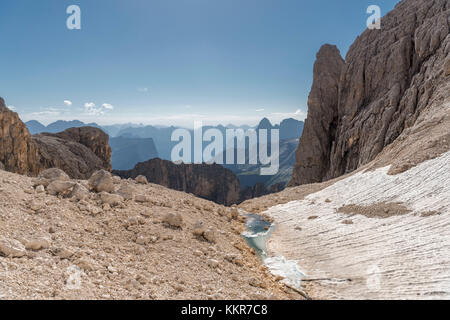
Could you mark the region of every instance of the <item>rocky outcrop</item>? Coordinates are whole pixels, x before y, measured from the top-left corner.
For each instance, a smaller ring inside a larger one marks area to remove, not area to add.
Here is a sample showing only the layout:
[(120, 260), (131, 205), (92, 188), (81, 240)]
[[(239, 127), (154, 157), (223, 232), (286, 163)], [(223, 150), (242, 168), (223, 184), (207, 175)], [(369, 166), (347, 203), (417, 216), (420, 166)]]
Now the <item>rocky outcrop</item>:
[(341, 62), (336, 50), (327, 45), (320, 50), (314, 70), (314, 81), (308, 104), (308, 114), (303, 135), (298, 148), (296, 164), (290, 186), (324, 181), (352, 171), (375, 159), (380, 152), (398, 138), (404, 130), (412, 127), (420, 116), (432, 102), (443, 101), (448, 97), (448, 71), (450, 52), (450, 5), (448, 0), (404, 0), (397, 5), (395, 9), (383, 18), (381, 30), (366, 30), (351, 47), (345, 59), (345, 63)]
[(161, 185), (173, 189), (190, 193), (202, 198), (216, 202), (216, 203), (229, 205), (237, 203), (240, 198), (240, 186), (239, 181), (235, 175), (229, 170), (217, 164), (176, 164), (169, 161), (158, 159), (151, 159), (151, 160), (137, 164), (134, 169), (126, 171), (113, 170), (113, 173), (123, 178), (135, 178), (141, 175), (146, 177), (149, 182)]
[(336, 46), (324, 45), (317, 54), (317, 59), (314, 66), (314, 73), (312, 89), (308, 99), (308, 116), (305, 122), (304, 130), (300, 140), (296, 155), (296, 163), (294, 168), (292, 181), (298, 184), (318, 182), (322, 180), (324, 171), (325, 173), (329, 166), (329, 160), (330, 154), (338, 119), (338, 105), (339, 83), (341, 71), (344, 66), (344, 62)]
[(6, 170), (22, 174), (36, 175), (40, 169), (39, 158), (37, 149), (31, 138), (30, 134), (24, 123), (20, 119), (18, 114), (8, 109), (5, 104), (4, 100), (0, 97), (0, 162), (2, 162)]
[(31, 137), (38, 147), (40, 158), (40, 163), (43, 168), (50, 168), (54, 167), (59, 168), (66, 172), (70, 177), (80, 179), (87, 179), (96, 171), (102, 169), (111, 170), (111, 166), (110, 162), (111, 156), (111, 150), (108, 136), (101, 129), (90, 127), (83, 127), (79, 128), (72, 128), (60, 133), (55, 134), (49, 133), (42, 133)]
[(5, 104), (4, 100), (0, 97), (0, 161), (4, 166), (5, 170), (21, 174), (35, 176), (45, 169), (50, 168), (59, 168), (66, 172), (71, 178), (88, 179), (94, 171), (101, 169), (111, 170), (111, 150), (108, 137), (102, 130), (92, 127), (72, 128), (60, 133), (55, 134), (47, 133), (31, 136), (26, 126), (20, 119), (18, 114), (8, 109)]

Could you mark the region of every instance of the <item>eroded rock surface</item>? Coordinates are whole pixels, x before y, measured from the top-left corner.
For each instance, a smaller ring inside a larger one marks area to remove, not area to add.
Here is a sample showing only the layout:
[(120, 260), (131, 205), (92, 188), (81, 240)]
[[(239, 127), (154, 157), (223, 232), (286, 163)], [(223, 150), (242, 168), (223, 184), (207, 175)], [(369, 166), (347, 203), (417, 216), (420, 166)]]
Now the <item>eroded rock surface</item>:
[(158, 159), (151, 159), (151, 160), (137, 164), (134, 169), (125, 171), (114, 170), (113, 173), (123, 178), (136, 178), (140, 176), (139, 182), (145, 182), (142, 178), (146, 178), (149, 182), (161, 185), (176, 190), (194, 194), (200, 197), (222, 204), (230, 205), (239, 202), (240, 196), (240, 184), (238, 179), (230, 170), (226, 169), (219, 165), (215, 164), (210, 165), (206, 164), (176, 164), (169, 161)]
[(434, 102), (445, 101), (449, 96), (448, 84), (449, 80), (448, 68), (450, 49), (450, 3), (446, 0), (406, 0), (399, 3), (394, 10), (382, 18), (382, 30), (366, 30), (350, 48), (344, 63), (339, 62), (337, 52), (327, 45), (320, 50), (314, 70), (314, 82), (308, 103), (308, 114), (303, 135), (298, 148), (296, 164), (290, 186), (324, 181), (352, 171), (373, 160), (387, 146), (394, 142), (404, 130), (415, 125), (423, 112), (430, 113), (429, 106)]

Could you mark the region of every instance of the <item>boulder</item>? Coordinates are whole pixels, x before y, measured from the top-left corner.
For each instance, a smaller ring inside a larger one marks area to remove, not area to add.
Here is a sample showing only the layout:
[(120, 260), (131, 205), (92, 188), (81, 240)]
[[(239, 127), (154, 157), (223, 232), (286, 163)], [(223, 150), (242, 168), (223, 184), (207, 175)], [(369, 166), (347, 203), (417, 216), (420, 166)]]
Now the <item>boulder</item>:
[(135, 192), (136, 192), (135, 188), (127, 184), (123, 184), (116, 193), (116, 194), (120, 195), (125, 200), (133, 200), (135, 196)]
[(111, 207), (121, 205), (123, 202), (124, 198), (121, 196), (117, 194), (110, 194), (105, 192), (101, 192), (100, 194), (100, 198), (103, 204), (107, 204), (111, 206)]
[(135, 180), (137, 183), (142, 184), (148, 184), (148, 181), (146, 177), (142, 175), (140, 175), (136, 177)]
[(43, 238), (38, 238), (40, 239), (33, 239), (27, 242), (25, 246), (26, 249), (28, 250), (39, 251), (39, 250), (48, 249), (50, 245), (50, 243), (47, 239)]
[(73, 188), (71, 193), (69, 197), (74, 199), (78, 201), (84, 200), (90, 197), (90, 194), (88, 189), (82, 185), (78, 183), (76, 183)]
[(111, 173), (108, 172), (104, 170), (100, 170), (95, 172), (94, 173), (90, 178), (88, 181), (89, 187), (95, 191), (96, 192), (107, 192), (109, 193), (114, 192), (115, 188), (113, 180)]
[(203, 236), (208, 242), (212, 243), (216, 243), (217, 240), (216, 233), (213, 229), (210, 228), (203, 232)]
[(162, 222), (170, 227), (174, 228), (178, 228), (182, 229), (183, 225), (183, 218), (181, 214), (179, 213), (167, 213), (163, 218)]
[(38, 175), (38, 179), (45, 179), (51, 182), (55, 181), (56, 180), (70, 180), (70, 177), (62, 170), (58, 168), (51, 168), (45, 170)]
[(5, 170), (5, 168), (4, 164), (0, 161), (0, 170)]
[(75, 183), (71, 181), (55, 180), (48, 185), (47, 190), (48, 194), (56, 196), (57, 195), (67, 195), (71, 192), (73, 187), (74, 187)]
[(9, 239), (1, 236), (0, 241), (0, 256), (4, 256), (14, 258), (18, 258), (23, 256), (26, 255), (26, 250), (24, 245), (18, 241), (14, 239)]
[(135, 201), (141, 203), (143, 203), (150, 202), (150, 198), (145, 195), (139, 194), (135, 196)]

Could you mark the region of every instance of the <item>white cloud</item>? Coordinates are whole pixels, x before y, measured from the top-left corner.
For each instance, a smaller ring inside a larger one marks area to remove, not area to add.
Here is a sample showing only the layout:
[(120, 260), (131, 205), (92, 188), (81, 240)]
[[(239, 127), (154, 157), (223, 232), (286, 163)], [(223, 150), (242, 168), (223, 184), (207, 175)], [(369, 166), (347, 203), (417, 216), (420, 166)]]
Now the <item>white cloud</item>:
[(145, 93), (149, 91), (149, 88), (145, 87), (141, 87), (137, 88), (137, 91), (140, 92)]
[(269, 117), (272, 122), (272, 118), (275, 123), (276, 123), (288, 118), (295, 118), (293, 119), (304, 121), (306, 117), (306, 113), (300, 109), (295, 110), (297, 111), (291, 112), (279, 112), (271, 113), (270, 117)]
[(16, 109), (16, 107), (14, 106), (8, 106), (8, 107), (11, 111), (15, 111)]
[(111, 104), (107, 103), (102, 104), (100, 107), (97, 107), (95, 103), (91, 102), (84, 103), (85, 113), (92, 116), (96, 116), (103, 115), (108, 111), (113, 110), (114, 108)]
[(102, 105), (102, 108), (109, 110), (113, 110), (114, 108), (111, 104), (105, 103)]
[(72, 106), (72, 102), (69, 100), (64, 100), (64, 105), (69, 107)]
[(258, 112), (262, 112), (266, 109), (262, 108), (261, 109), (257, 109), (254, 111)]

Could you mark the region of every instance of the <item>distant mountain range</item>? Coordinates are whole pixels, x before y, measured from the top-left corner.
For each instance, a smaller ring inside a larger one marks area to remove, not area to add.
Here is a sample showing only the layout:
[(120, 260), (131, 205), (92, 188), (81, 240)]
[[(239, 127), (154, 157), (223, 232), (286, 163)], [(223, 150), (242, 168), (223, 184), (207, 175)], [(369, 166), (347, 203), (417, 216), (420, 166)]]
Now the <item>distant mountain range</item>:
[[(109, 135), (112, 152), (112, 168), (116, 170), (130, 170), (138, 163), (155, 158), (160, 158), (164, 160), (171, 160), (171, 151), (178, 142), (171, 142), (171, 136), (173, 131), (179, 128), (174, 126), (167, 127), (132, 124), (121, 124), (101, 126), (96, 123), (84, 123), (78, 120), (68, 121), (59, 120), (46, 126), (32, 119), (25, 124), (32, 135), (45, 132), (56, 133), (61, 132), (69, 128), (89, 126), (101, 129)], [(304, 122), (290, 118), (284, 120), (279, 124), (273, 125), (267, 118), (263, 118), (255, 128), (247, 125), (239, 126), (230, 125), (204, 126), (203, 132), (211, 128), (218, 129), (225, 138), (227, 129), (242, 129), (247, 130), (252, 128), (257, 130), (262, 129), (279, 129), (280, 139), (280, 169), (276, 176), (259, 176), (260, 165), (223, 165), (238, 176), (242, 188), (251, 187), (258, 183), (263, 183), (268, 187), (277, 184), (285, 185), (289, 180), (295, 161), (295, 150), (297, 149), (298, 141), (303, 132)], [(249, 147), (246, 143), (246, 155)], [(192, 138), (194, 130), (190, 130)]]

